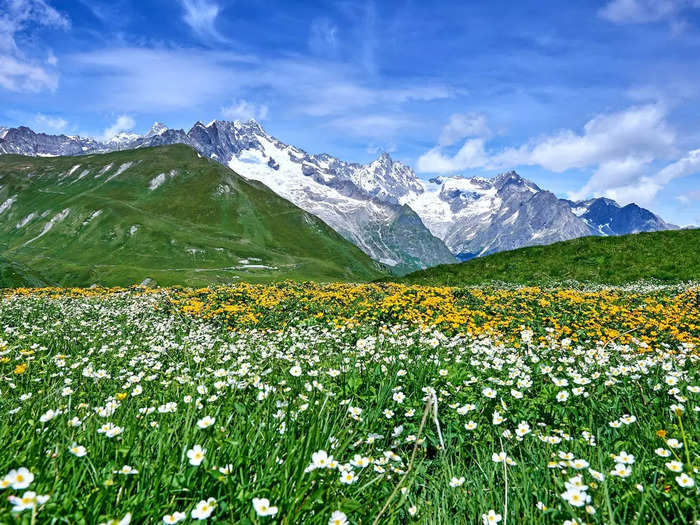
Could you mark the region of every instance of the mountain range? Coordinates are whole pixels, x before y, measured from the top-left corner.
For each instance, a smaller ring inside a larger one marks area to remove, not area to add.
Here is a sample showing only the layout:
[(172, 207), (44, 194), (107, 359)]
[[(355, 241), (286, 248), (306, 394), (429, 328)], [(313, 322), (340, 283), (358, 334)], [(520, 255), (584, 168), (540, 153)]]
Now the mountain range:
[(347, 162), (326, 154), (313, 155), (272, 137), (255, 121), (235, 122), (215, 120), (206, 125), (198, 122), (188, 131), (170, 129), (158, 122), (144, 135), (122, 133), (105, 142), (77, 136), (37, 134), (27, 127), (7, 128), (0, 131), (0, 153), (40, 156), (67, 156), (100, 153), (180, 143), (191, 146), (203, 156), (229, 167), (246, 179), (259, 181), (300, 208), (316, 216), (375, 260), (387, 265), (400, 274), (418, 269), (527, 246), (545, 244), (585, 236), (606, 236), (677, 228), (651, 212), (634, 204), (622, 206), (609, 199), (599, 198), (576, 202), (559, 198), (512, 171), (491, 178), (454, 176), (423, 180), (409, 167), (383, 153), (369, 165)]

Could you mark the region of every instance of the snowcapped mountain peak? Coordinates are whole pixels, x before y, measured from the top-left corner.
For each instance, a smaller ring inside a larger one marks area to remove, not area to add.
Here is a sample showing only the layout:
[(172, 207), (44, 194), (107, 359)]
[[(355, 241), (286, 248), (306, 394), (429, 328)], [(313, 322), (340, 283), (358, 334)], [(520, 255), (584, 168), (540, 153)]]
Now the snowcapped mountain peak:
[(126, 132), (121, 132), (111, 137), (107, 142), (108, 144), (121, 145), (127, 144), (141, 137), (138, 134)]
[(498, 190), (502, 190), (504, 187), (508, 186), (529, 191), (533, 193), (541, 191), (539, 187), (530, 181), (521, 177), (518, 173), (513, 170), (498, 175), (492, 180), (493, 184)]
[(161, 135), (166, 132), (169, 128), (160, 122), (156, 121), (148, 132), (144, 136), (144, 138), (149, 138), (153, 137), (157, 135)]

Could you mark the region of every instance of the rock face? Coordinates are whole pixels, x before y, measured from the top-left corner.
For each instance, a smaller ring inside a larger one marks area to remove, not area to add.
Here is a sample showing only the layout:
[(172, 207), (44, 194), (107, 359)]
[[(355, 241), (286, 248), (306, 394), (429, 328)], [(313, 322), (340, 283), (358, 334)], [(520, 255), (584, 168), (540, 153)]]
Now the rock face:
[(597, 233), (601, 235), (619, 235), (649, 231), (675, 229), (676, 227), (667, 223), (651, 212), (632, 203), (622, 207), (613, 200), (604, 198), (597, 198), (578, 202), (570, 203), (576, 214), (582, 219)]
[(601, 198), (578, 202), (561, 199), (511, 171), (493, 178), (452, 176), (422, 181), (412, 169), (384, 153), (367, 165), (346, 162), (326, 154), (313, 155), (269, 136), (258, 123), (253, 120), (246, 122), (213, 121), (206, 125), (198, 121), (188, 132), (170, 129), (158, 122), (145, 135), (121, 134), (106, 143), (74, 136), (36, 134), (27, 127), (0, 129), (0, 152), (28, 155), (75, 155), (180, 143), (191, 145), (203, 156), (228, 166), (244, 177), (262, 182), (278, 194), (322, 220), (373, 258), (394, 268), (398, 273), (536, 244), (545, 244), (587, 235), (613, 235), (675, 228), (651, 212), (634, 204), (622, 207), (613, 201)]

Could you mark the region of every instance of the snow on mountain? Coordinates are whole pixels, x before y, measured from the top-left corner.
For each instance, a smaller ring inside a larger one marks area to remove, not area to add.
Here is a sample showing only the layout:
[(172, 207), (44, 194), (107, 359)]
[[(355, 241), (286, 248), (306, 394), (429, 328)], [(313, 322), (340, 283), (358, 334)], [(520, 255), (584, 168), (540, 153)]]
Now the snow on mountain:
[(0, 153), (18, 153), (28, 155), (73, 155), (178, 143), (188, 144), (208, 158), (227, 165), (246, 178), (259, 181), (306, 211), (317, 216), (376, 260), (395, 267), (401, 272), (505, 250), (536, 244), (545, 244), (587, 235), (610, 235), (675, 228), (649, 211), (632, 204), (622, 207), (607, 198), (576, 202), (560, 199), (512, 171), (491, 178), (458, 176), (437, 177), (424, 182), (412, 169), (384, 153), (367, 165), (346, 162), (326, 154), (313, 155), (269, 136), (256, 121), (234, 122), (214, 120), (205, 125), (198, 121), (188, 132), (170, 129), (158, 122), (143, 136), (123, 133), (104, 143), (87, 138), (36, 134), (28, 128), (10, 128), (0, 138)]
[(613, 200), (605, 198), (596, 198), (584, 201), (574, 202), (568, 201), (577, 215), (588, 224), (595, 234), (604, 235), (619, 235), (649, 231), (677, 229), (677, 226), (667, 223), (651, 212), (632, 203), (623, 207)]
[(161, 135), (167, 131), (168, 131), (168, 127), (163, 124), (159, 122), (155, 122), (151, 128), (143, 137), (147, 139), (159, 135)]

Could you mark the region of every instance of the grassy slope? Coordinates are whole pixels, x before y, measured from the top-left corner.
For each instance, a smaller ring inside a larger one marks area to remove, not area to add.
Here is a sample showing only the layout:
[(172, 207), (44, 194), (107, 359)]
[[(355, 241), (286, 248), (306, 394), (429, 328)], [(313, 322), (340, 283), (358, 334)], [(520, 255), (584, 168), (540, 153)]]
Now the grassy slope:
[[(0, 156), (0, 205), (16, 194), (17, 200), (0, 214), (0, 256), (49, 280), (64, 285), (129, 285), (150, 277), (162, 285), (203, 285), (241, 280), (260, 282), (287, 279), (336, 280), (366, 280), (381, 277), (384, 269), (319, 220), (280, 197), (260, 183), (245, 180), (226, 167), (201, 157), (188, 146), (175, 145), (79, 157), (38, 158), (10, 155)], [(70, 209), (69, 215), (36, 240), (52, 218), (64, 209)], [(154, 191), (148, 185), (158, 174), (178, 172)], [(271, 266), (278, 269), (232, 269), (240, 264), (239, 259), (252, 259), (251, 264)], [(110, 180), (120, 166), (128, 161), (135, 164)], [(38, 215), (22, 227), (17, 224), (32, 212)], [(98, 172), (110, 163), (113, 167), (101, 176)], [(100, 215), (90, 220), (90, 215), (101, 209)], [(13, 285), (13, 279), (9, 279), (0, 285)], [(70, 176), (71, 168), (79, 164)]]
[(616, 237), (586, 237), (544, 246), (535, 246), (495, 254), (456, 265), (444, 265), (412, 273), (398, 281), (415, 284), (450, 285), (476, 284), (492, 281), (501, 281), (522, 284), (535, 284), (571, 280), (594, 283), (621, 284), (640, 280), (655, 279), (668, 282), (700, 280), (700, 229), (635, 234)]

